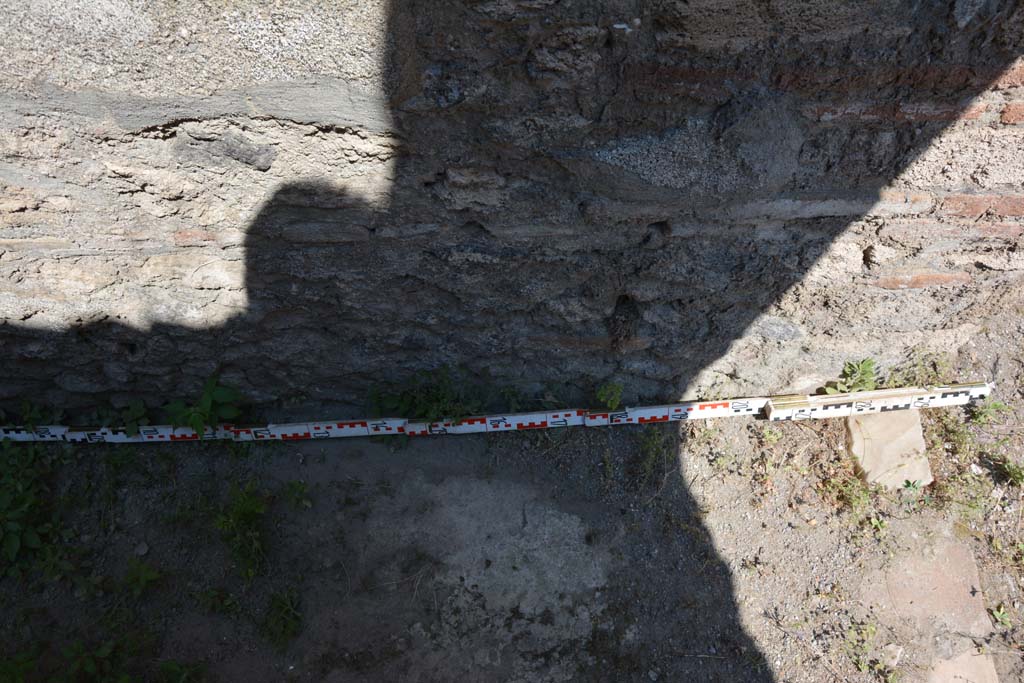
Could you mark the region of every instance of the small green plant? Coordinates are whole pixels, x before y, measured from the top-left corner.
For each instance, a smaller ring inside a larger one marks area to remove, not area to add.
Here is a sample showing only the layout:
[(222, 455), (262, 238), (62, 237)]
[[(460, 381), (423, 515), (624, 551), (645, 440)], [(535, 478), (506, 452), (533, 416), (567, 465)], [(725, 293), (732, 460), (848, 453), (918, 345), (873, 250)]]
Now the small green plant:
[(266, 614), (262, 624), (262, 630), (267, 639), (279, 649), (283, 650), (291, 640), (297, 636), (301, 629), (302, 620), (301, 607), (298, 595), (294, 589), (273, 593), (270, 598)]
[(20, 420), (20, 424), (33, 428), (43, 421), (42, 408), (33, 404), (29, 400), (25, 399), (21, 402)]
[(950, 411), (942, 411), (935, 416), (934, 431), (929, 429), (933, 434), (933, 445), (944, 455), (953, 456), (964, 462), (974, 461), (977, 457), (978, 447), (977, 441), (971, 431), (960, 416)]
[(1000, 603), (997, 607), (989, 610), (994, 620), (1001, 626), (1008, 629), (1012, 627), (1012, 622), (1009, 614), (1006, 609), (1004, 604)]
[(872, 642), (877, 633), (877, 627), (871, 623), (854, 624), (846, 631), (845, 648), (853, 663), (860, 672), (866, 673), (871, 670), (871, 662), (870, 655), (872, 647)]
[(513, 413), (519, 412), (522, 407), (527, 403), (527, 399), (520, 390), (514, 387), (505, 386), (499, 390), (499, 396), (500, 402), (504, 410)]
[(123, 647), (117, 640), (109, 640), (94, 648), (87, 647), (80, 640), (62, 650), (65, 662), (63, 679), (67, 681), (112, 682), (125, 683), (133, 679), (122, 671)]
[(765, 427), (762, 432), (762, 436), (766, 444), (772, 445), (780, 441), (783, 435), (781, 430), (775, 429), (771, 427)]
[(371, 412), (376, 416), (402, 417), (433, 422), (448, 420), (457, 421), (480, 412), (482, 408), (483, 399), (471, 393), (465, 383), (458, 381), (453, 373), (447, 368), (441, 368), (433, 372), (421, 372), (414, 376), (407, 386), (395, 393), (387, 393), (377, 389), (373, 390), (370, 396)]
[(139, 427), (149, 424), (146, 406), (141, 400), (135, 399), (127, 404), (122, 410), (120, 414), (121, 421), (129, 436), (135, 436), (139, 434)]
[(875, 516), (872, 516), (869, 520), (870, 525), (874, 533), (880, 538), (885, 535), (888, 524), (885, 520)]
[(218, 614), (228, 615), (237, 613), (241, 607), (237, 599), (225, 590), (218, 588), (211, 588), (194, 594), (197, 600), (207, 611)]
[(72, 577), (76, 567), (70, 552), (65, 547), (52, 544), (46, 544), (40, 550), (36, 558), (36, 565), (44, 577), (50, 581), (57, 582)]
[(922, 484), (920, 480), (905, 480), (903, 484), (902, 490), (907, 493), (915, 496), (920, 493)]
[(949, 382), (953, 372), (952, 364), (948, 356), (931, 352), (925, 352), (917, 350), (912, 355), (908, 361), (890, 372), (883, 383), (883, 388), (895, 388), (911, 386), (922, 387), (937, 386)]
[(45, 547), (49, 546), (58, 539), (58, 525), (50, 504), (52, 496), (47, 483), (51, 472), (51, 462), (41, 448), (33, 444), (19, 445), (5, 440), (0, 443), (0, 576), (4, 573), (15, 575), (20, 574), (29, 561), (37, 557)]
[(874, 390), (878, 383), (878, 373), (875, 359), (867, 358), (859, 361), (846, 361), (840, 379), (829, 383), (823, 388), (826, 394), (849, 393)]
[(1002, 402), (994, 399), (991, 399), (972, 407), (971, 412), (971, 420), (974, 424), (981, 425), (987, 425), (997, 421), (1003, 413), (1009, 412), (1011, 410), (1009, 406)]
[(287, 482), (285, 490), (285, 496), (292, 506), (296, 509), (308, 509), (312, 508), (312, 501), (308, 494), (308, 486), (304, 481), (298, 480)]
[(236, 418), (241, 414), (236, 404), (240, 399), (240, 395), (235, 389), (219, 385), (219, 378), (215, 375), (206, 381), (198, 401), (192, 406), (180, 400), (173, 401), (165, 407), (165, 411), (173, 426), (188, 426), (198, 434), (202, 434), (207, 426), (215, 426), (221, 422)]
[(603, 468), (602, 473), (603, 483), (605, 487), (609, 487), (614, 480), (614, 467), (612, 459), (612, 452), (610, 448), (605, 448), (602, 458), (602, 462)]
[(607, 382), (598, 388), (596, 394), (598, 400), (603, 407), (610, 411), (615, 411), (620, 407), (623, 390), (624, 388), (622, 384), (613, 382)]
[(117, 426), (121, 421), (118, 411), (112, 407), (103, 405), (99, 405), (90, 412), (84, 415), (83, 419), (75, 421), (88, 425)]
[(641, 476), (640, 487), (644, 486), (661, 466), (664, 470), (668, 465), (672, 457), (671, 438), (669, 433), (655, 425), (647, 425), (641, 434), (639, 444), (640, 456), (640, 472)]
[(196, 663), (188, 664), (172, 660), (168, 660), (160, 663), (159, 667), (160, 681), (163, 683), (197, 683), (204, 680), (206, 666), (202, 663)]
[(1004, 455), (993, 459), (998, 472), (1008, 483), (1020, 487), (1024, 486), (1024, 468), (1011, 460), (1009, 456)]
[(37, 653), (33, 652), (19, 652), (8, 658), (0, 658), (0, 681), (7, 683), (26, 683), (27, 681), (38, 680), (36, 674), (38, 667)]
[(858, 521), (862, 520), (872, 508), (872, 501), (870, 488), (858, 477), (850, 472), (840, 472), (823, 481), (821, 485), (825, 493), (833, 498), (838, 507), (847, 509)]
[(249, 482), (242, 486), (231, 484), (228, 502), (222, 509), (214, 522), (239, 565), (244, 578), (249, 581), (255, 577), (263, 561), (264, 549), (262, 526), (263, 518), (267, 511), (268, 503), (266, 496), (258, 491), (254, 482)]
[(133, 558), (129, 560), (128, 569), (125, 575), (123, 582), (125, 588), (136, 599), (142, 596), (148, 588), (157, 582), (162, 578), (162, 573), (150, 565), (138, 559)]
[(40, 425), (61, 424), (63, 415), (63, 411), (58, 409), (45, 409), (33, 403), (25, 398), (21, 403), (20, 415), (18, 423), (30, 429), (34, 429)]

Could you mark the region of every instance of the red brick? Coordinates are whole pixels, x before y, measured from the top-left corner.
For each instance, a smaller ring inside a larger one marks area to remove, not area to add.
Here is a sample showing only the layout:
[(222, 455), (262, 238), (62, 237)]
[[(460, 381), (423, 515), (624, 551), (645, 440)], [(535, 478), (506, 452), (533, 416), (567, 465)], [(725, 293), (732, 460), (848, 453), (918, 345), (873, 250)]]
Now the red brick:
[(1016, 223), (978, 223), (973, 226), (973, 230), (981, 236), (986, 237), (1016, 238), (1024, 235), (1024, 224)]
[(919, 245), (939, 239), (963, 238), (968, 226), (952, 223), (939, 223), (933, 220), (923, 220), (911, 219), (905, 220), (888, 221), (878, 232), (879, 236), (896, 241), (901, 244), (908, 244)]
[(633, 63), (625, 67), (624, 76), (631, 81), (638, 81), (646, 85), (681, 86), (692, 88), (723, 88), (729, 84), (742, 86), (757, 82), (769, 82), (779, 90), (809, 93), (817, 97), (825, 93), (832, 96), (855, 92), (877, 93), (881, 89), (891, 86), (908, 86), (920, 91), (932, 91), (940, 95), (980, 88), (990, 83), (999, 74), (993, 73), (978, 73), (973, 67), (957, 64), (902, 67), (880, 64), (809, 70), (803, 67), (797, 68), (783, 67), (771, 73), (723, 68), (697, 68), (676, 66), (654, 62)]
[[(769, 71), (716, 68), (711, 69), (673, 66), (657, 62), (631, 63), (625, 67), (624, 77), (640, 91), (652, 97), (661, 88), (691, 93), (703, 97), (714, 98), (756, 82), (770, 85), (779, 90), (802, 93), (818, 98), (824, 94), (834, 97), (860, 93), (869, 98), (891, 87), (906, 88), (922, 94), (932, 93), (932, 97), (940, 98), (954, 94), (953, 101), (987, 88), (1001, 89), (1024, 86), (1024, 61), (1003, 71), (963, 64), (941, 64), (898, 66), (880, 63), (862, 63), (841, 67), (814, 69), (785, 65)], [(955, 102), (930, 105), (960, 109)]]
[(750, 84), (753, 74), (742, 76), (734, 70), (718, 69), (700, 69), (648, 63), (627, 66), (624, 76), (642, 102), (669, 102), (681, 96), (690, 97), (700, 101), (719, 102), (727, 100), (730, 96), (729, 83), (739, 83)]
[(883, 189), (878, 192), (878, 196), (869, 214), (874, 215), (898, 215), (919, 214), (931, 210), (934, 205), (934, 198), (930, 193), (919, 191), (909, 191), (894, 189)]
[(997, 77), (993, 82), (991, 87), (998, 90), (1016, 87), (1021, 87), (1024, 83), (1024, 63), (1017, 63), (1006, 70)]
[(1000, 216), (1018, 217), (1024, 215), (1024, 196), (1018, 195), (976, 195), (965, 194), (961, 195), (949, 195), (943, 200), (942, 209), (945, 214), (968, 218), (976, 218), (989, 213)]
[(982, 116), (987, 109), (987, 105), (983, 103), (971, 103), (964, 106), (924, 103), (908, 103), (900, 106), (900, 116), (909, 121), (939, 121), (962, 120), (976, 120)]
[(962, 271), (948, 272), (929, 270), (918, 270), (893, 274), (880, 277), (871, 284), (878, 287), (888, 289), (911, 289), (938, 286), (957, 285), (968, 284), (971, 280), (971, 276), (967, 273)]
[(969, 221), (959, 221), (944, 223), (926, 219), (905, 219), (887, 222), (879, 231), (879, 236), (907, 245), (923, 245), (939, 239), (951, 239), (966, 241), (978, 238), (1005, 238), (1012, 239), (1024, 235), (1024, 224), (1004, 222), (996, 223)]
[(194, 245), (212, 241), (216, 238), (215, 234), (209, 231), (187, 229), (174, 232), (173, 235), (174, 242), (176, 246), (183, 246)]
[(1000, 119), (1003, 124), (1013, 124), (1024, 123), (1024, 102), (1014, 102), (1006, 104), (1001, 114)]
[(987, 104), (971, 104), (963, 106), (939, 103), (919, 102), (920, 103), (886, 104), (854, 103), (839, 105), (826, 105), (805, 108), (805, 115), (826, 122), (835, 120), (878, 121), (890, 122), (895, 121), (941, 121), (976, 120), (987, 110)]
[(992, 197), (984, 195), (952, 195), (945, 198), (942, 203), (942, 211), (947, 214), (962, 217), (967, 217), (976, 218), (986, 213), (990, 207), (992, 202)]
[(999, 216), (1014, 217), (1024, 216), (1024, 196), (1004, 196), (995, 196), (991, 209), (992, 213)]
[(823, 91), (831, 94), (857, 92), (876, 93), (889, 87), (909, 87), (918, 92), (954, 93), (967, 91), (987, 85), (997, 74), (983, 74), (966, 65), (949, 64), (900, 67), (880, 64), (859, 64), (847, 67), (811, 70), (806, 69), (782, 70), (776, 74), (775, 83), (779, 89), (808, 92), (818, 96)]

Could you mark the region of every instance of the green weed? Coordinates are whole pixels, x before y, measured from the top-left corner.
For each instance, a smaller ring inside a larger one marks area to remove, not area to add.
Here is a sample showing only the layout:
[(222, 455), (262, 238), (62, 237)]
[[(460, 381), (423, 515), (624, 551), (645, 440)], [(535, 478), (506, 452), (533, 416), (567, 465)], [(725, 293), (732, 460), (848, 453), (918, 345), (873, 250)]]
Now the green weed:
[(992, 458), (998, 473), (1004, 478), (1006, 482), (1019, 487), (1024, 486), (1024, 468), (1011, 460), (1009, 456), (999, 456)]
[(872, 656), (873, 650), (873, 642), (877, 634), (877, 627), (871, 623), (855, 623), (847, 630), (844, 647), (856, 669), (862, 673), (869, 674), (874, 679), (883, 683), (894, 683), (897, 679), (897, 674), (889, 667), (880, 662), (877, 658)]
[(133, 558), (128, 561), (130, 562), (123, 581), (124, 588), (136, 599), (142, 596), (148, 588), (159, 581), (162, 577), (162, 573), (150, 565), (140, 560)]
[(268, 509), (268, 501), (265, 495), (258, 491), (254, 482), (249, 482), (242, 486), (231, 484), (228, 502), (222, 509), (215, 521), (215, 526), (220, 532), (240, 568), (243, 577), (247, 580), (253, 579), (258, 572), (264, 557), (263, 519)]
[(116, 426), (120, 421), (118, 412), (113, 406), (101, 405), (94, 408), (89, 412), (84, 414), (80, 420), (75, 420), (75, 422), (88, 425)]
[(241, 414), (236, 404), (240, 399), (240, 394), (234, 389), (220, 385), (216, 374), (206, 381), (198, 401), (192, 406), (178, 399), (168, 404), (165, 409), (168, 418), (173, 426), (188, 426), (198, 434), (202, 434), (207, 426), (215, 426), (221, 422), (237, 418)]
[(7, 683), (24, 683), (38, 679), (36, 675), (38, 668), (37, 656), (35, 652), (21, 652), (7, 658), (0, 658), (0, 681)]
[(187, 664), (172, 660), (168, 660), (160, 663), (159, 667), (160, 681), (163, 683), (195, 683), (204, 680), (206, 667), (204, 663), (197, 663)]
[(442, 368), (433, 372), (421, 372), (414, 376), (407, 386), (396, 393), (387, 393), (377, 389), (373, 390), (370, 397), (371, 411), (376, 417), (387, 416), (420, 419), (430, 422), (449, 420), (457, 421), (480, 412), (483, 402), (481, 398), (471, 393), (466, 385), (458, 381), (449, 368)]
[(991, 488), (985, 480), (969, 472), (966, 472), (936, 481), (937, 490), (934, 501), (940, 509), (949, 506), (955, 506), (955, 510), (962, 520), (966, 522), (977, 521), (984, 517), (988, 506), (991, 504)]
[(120, 414), (120, 419), (127, 432), (131, 436), (135, 436), (139, 434), (139, 427), (150, 424), (145, 404), (141, 400), (135, 399), (130, 401), (122, 410)]
[[(244, 460), (254, 455), (257, 451), (258, 446), (264, 447), (279, 443), (276, 441), (270, 441), (257, 444), (256, 442), (246, 441), (228, 441), (226, 445), (229, 454), (233, 457), (239, 460)], [(217, 442), (219, 447), (224, 442)]]
[(937, 412), (931, 441), (933, 446), (941, 453), (955, 458), (964, 463), (973, 462), (977, 456), (977, 443), (975, 437), (958, 414), (948, 411)]
[(869, 520), (870, 526), (875, 535), (879, 538), (881, 538), (885, 535), (888, 525), (886, 521), (880, 517), (872, 516)]
[(45, 578), (55, 582), (67, 578), (71, 578), (76, 569), (72, 554), (66, 547), (53, 544), (45, 544), (36, 555), (36, 566)]
[(1024, 542), (1019, 542), (1015, 545), (1012, 556), (1012, 560), (1014, 563), (1024, 569)]
[(225, 590), (217, 588), (211, 588), (194, 594), (197, 600), (203, 608), (212, 613), (229, 615), (237, 613), (241, 607), (237, 599)]
[(46, 425), (61, 424), (63, 417), (63, 410), (52, 408), (44, 408), (33, 403), (27, 399), (22, 401), (18, 423), (30, 429), (34, 429), (40, 425)]
[(295, 509), (308, 509), (312, 508), (312, 501), (308, 494), (308, 486), (304, 481), (298, 480), (287, 482), (285, 489), (285, 497)]
[(302, 620), (301, 607), (298, 594), (295, 590), (291, 589), (282, 592), (278, 592), (271, 595), (265, 617), (261, 629), (269, 641), (279, 649), (283, 650), (291, 640), (295, 638), (301, 630)]
[(823, 389), (824, 393), (828, 394), (849, 393), (874, 390), (878, 384), (878, 372), (875, 359), (867, 358), (859, 361), (847, 361), (838, 380), (828, 383)]
[(80, 640), (63, 649), (62, 653), (65, 661), (62, 679), (69, 682), (85, 681), (99, 683), (115, 682), (124, 683), (134, 679), (123, 671), (125, 647), (118, 640), (108, 640), (94, 648), (87, 647)]
[(1011, 410), (1009, 406), (998, 400), (991, 399), (970, 408), (970, 418), (973, 423), (979, 425), (987, 425), (992, 423), (998, 421), (1001, 415)]
[(953, 372), (952, 364), (946, 355), (934, 353), (917, 351), (911, 357), (908, 362), (891, 371), (886, 378), (882, 386), (886, 388), (894, 388), (910, 386), (925, 387), (942, 385), (950, 382)]
[(16, 445), (6, 440), (0, 443), (0, 574), (20, 575), (30, 562), (59, 540), (57, 516), (52, 507), (53, 495), (48, 485), (53, 463), (42, 448), (32, 444)]
[(519, 412), (528, 402), (527, 397), (518, 389), (514, 387), (502, 387), (498, 392), (501, 405), (503, 409), (511, 413)]
[(614, 468), (612, 458), (612, 453), (611, 449), (606, 447), (602, 456), (602, 464), (603, 468), (602, 473), (603, 485), (608, 488), (614, 480)]
[(822, 482), (821, 486), (827, 496), (831, 497), (838, 506), (847, 510), (858, 520), (863, 519), (873, 507), (871, 493), (869, 486), (853, 473), (847, 472), (840, 472)]
[(624, 387), (619, 383), (609, 382), (601, 385), (597, 390), (596, 396), (601, 405), (610, 411), (615, 411), (620, 407), (622, 395)]
[(989, 610), (992, 617), (1001, 627), (1008, 629), (1012, 627), (1012, 622), (1009, 614), (1004, 605), (1001, 602), (998, 606)]
[(645, 486), (652, 476), (660, 469), (664, 471), (670, 465), (673, 453), (671, 436), (666, 430), (654, 425), (647, 425), (642, 432), (639, 441), (640, 459), (639, 468), (641, 477), (640, 486)]

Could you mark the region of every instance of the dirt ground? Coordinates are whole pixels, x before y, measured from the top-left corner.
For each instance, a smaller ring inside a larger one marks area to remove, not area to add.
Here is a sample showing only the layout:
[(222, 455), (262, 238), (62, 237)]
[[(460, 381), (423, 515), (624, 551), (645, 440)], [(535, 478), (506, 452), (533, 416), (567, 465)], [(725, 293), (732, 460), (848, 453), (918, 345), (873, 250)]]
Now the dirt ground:
[[(935, 483), (919, 491), (884, 493), (861, 485), (845, 452), (842, 420), (774, 424), (745, 418), (665, 427), (589, 429), (389, 442), (365, 440), (247, 445), (213, 443), (136, 448), (87, 445), (4, 450), (34, 455), (59, 532), (45, 537), (41, 548), (27, 549), (1, 584), (0, 678), (7, 680), (219, 680), (442, 681), (446, 680), (925, 681), (937, 661), (969, 646), (972, 655), (988, 654), (1004, 683), (1024, 676), (1022, 492), (1001, 462), (1017, 463), (1022, 434), (1017, 383), (998, 396), (1011, 410), (953, 409), (924, 413)], [(891, 574), (909, 566), (910, 606), (928, 602), (928, 568), (960, 553), (966, 557), (947, 573), (965, 573), (962, 594), (940, 598), (941, 614), (966, 614), (969, 624), (936, 624), (925, 608), (901, 610)], [(971, 373), (970, 357), (919, 359), (905, 370), (923, 380), (938, 373)], [(990, 360), (978, 347), (974, 368)]]

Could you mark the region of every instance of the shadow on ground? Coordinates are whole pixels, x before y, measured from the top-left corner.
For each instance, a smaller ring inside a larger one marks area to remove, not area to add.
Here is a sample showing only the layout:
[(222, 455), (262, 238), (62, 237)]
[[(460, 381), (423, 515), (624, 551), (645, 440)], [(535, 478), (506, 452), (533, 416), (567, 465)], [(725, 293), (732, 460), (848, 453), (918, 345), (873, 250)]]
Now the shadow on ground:
[[(460, 366), (473, 379), (513, 385), (528, 398), (552, 390), (567, 401), (579, 400), (609, 376), (624, 381), (630, 399), (673, 399), (811, 267), (855, 216), (791, 217), (756, 230), (733, 225), (720, 211), (742, 199), (852, 192), (873, 197), (947, 124), (942, 121), (810, 123), (800, 114), (805, 106), (865, 98), (897, 110), (906, 98), (963, 108), (1012, 57), (998, 41), (998, 23), (1011, 8), (990, 3), (965, 23), (951, 8), (918, 10), (911, 33), (806, 43), (778, 13), (763, 18), (771, 39), (747, 50), (697, 40), (688, 22), (708, 21), (679, 8), (572, 5), (576, 28), (548, 32), (543, 11), (503, 16), (498, 9), (402, 2), (392, 9), (393, 110), (401, 151), (387, 207), (368, 207), (328, 179), (298, 180), (275, 191), (251, 224), (245, 246), (249, 311), (220, 328), (199, 330), (163, 325), (143, 333), (108, 323), (51, 335), (6, 327), (3, 376), (49, 380), (54, 370), (36, 351), (82, 360), (77, 372), (99, 372), (110, 358), (127, 367), (127, 386), (169, 388), (168, 365), (209, 367), (265, 402), (299, 390), (316, 400), (358, 405), (374, 385), (400, 386), (417, 370)], [(486, 460), (479, 441), (426, 443), (384, 465), (378, 446), (345, 446), (365, 453), (329, 466), (343, 502), (345, 480), (416, 459), (417, 469), (390, 474), (394, 489), (371, 500), (357, 496), (337, 561), (366, 571), (333, 572), (318, 597), (317, 633), (336, 632), (323, 672), (346, 672), (366, 679), (655, 680), (660, 667), (681, 680), (773, 680), (765, 661), (736, 618), (728, 568), (716, 554), (678, 472), (664, 480), (658, 499), (625, 487), (598, 495), (594, 462), (603, 456), (621, 464), (633, 433), (579, 435), (576, 462), (528, 464), (532, 476), (506, 473), (502, 459)], [(615, 12), (641, 21), (598, 42), (584, 29)], [(680, 92), (679, 81), (698, 81), (724, 64), (729, 74), (720, 93)], [(821, 80), (827, 69), (871, 62), (873, 78)], [(967, 75), (928, 79), (939, 63), (972, 65)], [(676, 160), (666, 176), (645, 166), (660, 156)], [(397, 586), (381, 595), (344, 582)], [(535, 453), (539, 444), (514, 442)]]

